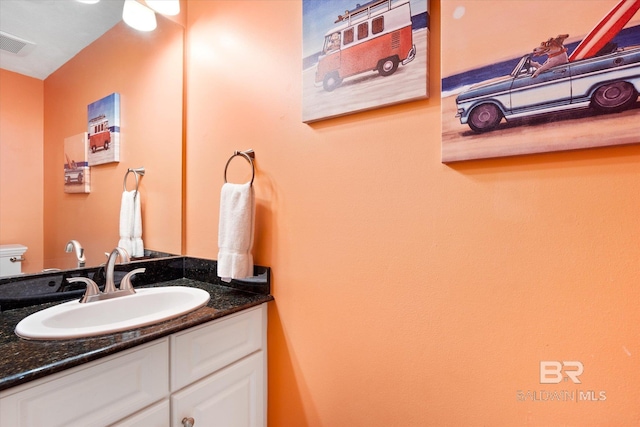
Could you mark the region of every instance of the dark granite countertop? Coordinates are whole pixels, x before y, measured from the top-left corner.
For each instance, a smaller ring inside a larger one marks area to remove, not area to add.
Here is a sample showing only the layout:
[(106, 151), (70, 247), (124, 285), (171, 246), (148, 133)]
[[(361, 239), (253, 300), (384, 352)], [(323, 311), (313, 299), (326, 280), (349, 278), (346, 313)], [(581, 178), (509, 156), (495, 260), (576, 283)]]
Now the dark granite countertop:
[[(22, 339), (15, 335), (14, 330), (18, 322), (29, 315), (60, 302), (47, 303), (12, 309), (0, 312), (0, 391), (128, 349), (180, 331), (195, 326), (256, 306), (274, 299), (268, 292), (270, 283), (258, 293), (252, 288), (248, 291), (242, 288), (242, 283), (223, 284), (213, 278), (216, 270), (208, 265), (211, 261), (182, 258), (185, 266), (184, 277), (153, 283), (148, 286), (185, 286), (201, 288), (209, 292), (212, 297), (207, 305), (180, 317), (157, 324), (117, 333), (81, 339), (50, 341), (34, 341)], [(194, 274), (194, 270), (188, 267), (205, 270), (208, 274)]]

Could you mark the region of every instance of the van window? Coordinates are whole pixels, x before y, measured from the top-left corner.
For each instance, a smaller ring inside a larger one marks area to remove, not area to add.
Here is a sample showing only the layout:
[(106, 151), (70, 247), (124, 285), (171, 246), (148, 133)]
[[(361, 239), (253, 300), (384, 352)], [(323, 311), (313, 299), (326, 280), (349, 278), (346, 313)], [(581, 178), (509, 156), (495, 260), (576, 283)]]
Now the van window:
[(353, 28), (349, 28), (343, 32), (343, 45), (346, 45), (352, 43), (354, 40), (354, 32)]
[(336, 32), (326, 37), (324, 51), (325, 53), (337, 50), (340, 48), (340, 32)]
[(364, 22), (364, 23), (359, 24), (357, 28), (358, 30), (358, 40), (364, 39), (364, 38), (368, 37), (368, 22)]
[(379, 16), (381, 17), (374, 18), (372, 21), (372, 34), (376, 34), (380, 33), (385, 30), (384, 29), (384, 16)]

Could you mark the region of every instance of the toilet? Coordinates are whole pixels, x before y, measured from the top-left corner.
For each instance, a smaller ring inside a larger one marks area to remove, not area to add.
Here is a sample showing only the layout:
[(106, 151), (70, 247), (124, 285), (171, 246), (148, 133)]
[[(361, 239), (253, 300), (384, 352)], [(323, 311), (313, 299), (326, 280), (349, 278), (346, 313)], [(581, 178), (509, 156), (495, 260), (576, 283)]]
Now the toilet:
[(8, 244), (4, 245), (0, 245), (0, 277), (4, 277), (18, 275), (22, 274), (22, 262), (24, 259), (24, 254), (28, 249), (26, 246), (18, 244)]

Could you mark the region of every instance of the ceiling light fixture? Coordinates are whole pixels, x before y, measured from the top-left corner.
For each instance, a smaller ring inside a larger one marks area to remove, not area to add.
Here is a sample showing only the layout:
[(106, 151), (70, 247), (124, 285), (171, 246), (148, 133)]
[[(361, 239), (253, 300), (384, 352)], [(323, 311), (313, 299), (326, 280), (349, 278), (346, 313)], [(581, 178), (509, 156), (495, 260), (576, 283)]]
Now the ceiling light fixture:
[(146, 0), (146, 4), (155, 11), (164, 15), (173, 16), (180, 14), (180, 4), (179, 0)]
[(126, 23), (133, 28), (140, 31), (153, 31), (157, 26), (155, 14), (151, 9), (141, 4), (134, 0), (125, 0), (122, 17), (125, 23)]
[(99, 2), (101, 0), (75, 0), (78, 2), (88, 4), (95, 4)]

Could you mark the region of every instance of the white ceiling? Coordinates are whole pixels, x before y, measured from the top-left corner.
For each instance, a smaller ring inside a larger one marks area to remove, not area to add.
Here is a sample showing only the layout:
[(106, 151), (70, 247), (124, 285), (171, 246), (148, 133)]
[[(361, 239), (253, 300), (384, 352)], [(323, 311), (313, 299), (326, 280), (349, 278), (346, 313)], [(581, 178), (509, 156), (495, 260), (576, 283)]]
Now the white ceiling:
[(85, 4), (72, 0), (0, 0), (0, 31), (13, 35), (36, 44), (35, 48), (23, 57), (0, 49), (0, 68), (44, 80), (48, 76), (111, 28), (121, 20), (124, 0), (102, 0), (96, 4)]

